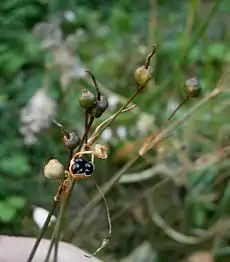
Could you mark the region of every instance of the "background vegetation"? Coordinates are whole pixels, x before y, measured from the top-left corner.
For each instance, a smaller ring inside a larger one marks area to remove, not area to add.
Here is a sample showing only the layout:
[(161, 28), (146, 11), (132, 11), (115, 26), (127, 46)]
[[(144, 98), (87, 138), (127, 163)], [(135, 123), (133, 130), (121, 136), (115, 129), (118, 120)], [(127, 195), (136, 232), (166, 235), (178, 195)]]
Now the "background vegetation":
[[(65, 162), (66, 152), (62, 145), (60, 131), (48, 121), (54, 116), (69, 129), (81, 133), (83, 128), (83, 115), (78, 102), (80, 91), (92, 85), (84, 71), (89, 68), (99, 81), (103, 90), (108, 96), (111, 106), (104, 118), (111, 114), (132, 94), (135, 87), (132, 75), (135, 68), (140, 65), (153, 44), (157, 43), (157, 55), (153, 62), (154, 78), (145, 90), (135, 101), (137, 108), (129, 113), (122, 115), (102, 136), (101, 141), (109, 146), (109, 160), (97, 161), (95, 176), (100, 184), (104, 184), (135, 154), (150, 131), (157, 130), (183, 97), (183, 83), (189, 76), (198, 75), (202, 86), (202, 96), (214, 89), (223, 72), (229, 72), (230, 54), (230, 33), (229, 29), (230, 15), (230, 4), (228, 0), (204, 1), (199, 0), (177, 1), (152, 0), (148, 1), (103, 1), (95, 0), (89, 1), (3, 0), (0, 4), (0, 134), (1, 141), (0, 154), (0, 227), (3, 234), (33, 236), (38, 235), (38, 229), (32, 218), (25, 225), (25, 218), (33, 204), (48, 209), (57, 184), (46, 180), (43, 175), (43, 166), (51, 156)], [(135, 165), (109, 193), (107, 198), (112, 216), (113, 234), (109, 245), (100, 255), (103, 261), (178, 261), (198, 250), (211, 252), (218, 261), (229, 261), (230, 195), (229, 173), (230, 131), (229, 109), (230, 99), (228, 88), (230, 81), (227, 73), (223, 92), (198, 111), (168, 139)], [(97, 247), (106, 228), (103, 205), (92, 210), (71, 240), (75, 244), (90, 251)], [(67, 227), (73, 225), (81, 209), (91, 200), (96, 189), (92, 181), (78, 183), (75, 188), (65, 223)], [(198, 100), (191, 100), (184, 105), (175, 118), (180, 119)], [(153, 214), (160, 214), (165, 224), (160, 228)], [(134, 202), (144, 192), (144, 197)]]

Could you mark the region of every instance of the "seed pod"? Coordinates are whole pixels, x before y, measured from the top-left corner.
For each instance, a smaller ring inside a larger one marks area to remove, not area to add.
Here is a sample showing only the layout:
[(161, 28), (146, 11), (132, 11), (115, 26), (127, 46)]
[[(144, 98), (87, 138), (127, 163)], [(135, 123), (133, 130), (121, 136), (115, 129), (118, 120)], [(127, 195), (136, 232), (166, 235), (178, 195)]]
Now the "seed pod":
[(51, 179), (58, 179), (62, 177), (64, 173), (64, 166), (56, 159), (52, 159), (45, 165), (44, 170), (44, 174), (46, 178)]
[(80, 143), (80, 139), (78, 135), (74, 132), (70, 132), (72, 133), (69, 133), (69, 137), (66, 136), (68, 135), (64, 135), (63, 140), (64, 146), (67, 148), (71, 150), (75, 149), (79, 144)]
[(142, 86), (144, 86), (152, 77), (153, 69), (150, 65), (146, 70), (145, 66), (140, 66), (142, 67), (138, 67), (134, 72), (134, 78), (137, 84), (138, 84)]
[(81, 107), (85, 109), (89, 109), (94, 107), (96, 103), (96, 97), (93, 93), (88, 90), (84, 89), (86, 90), (83, 90), (79, 100)]
[(197, 78), (195, 77), (193, 78), (191, 78), (186, 81), (184, 85), (184, 89), (186, 93), (189, 97), (198, 97), (200, 95), (201, 91), (201, 86)]
[(108, 107), (108, 101), (106, 97), (107, 96), (105, 96), (101, 94), (100, 98), (101, 99), (97, 101), (96, 104), (89, 112), (93, 117), (98, 118), (103, 114)]

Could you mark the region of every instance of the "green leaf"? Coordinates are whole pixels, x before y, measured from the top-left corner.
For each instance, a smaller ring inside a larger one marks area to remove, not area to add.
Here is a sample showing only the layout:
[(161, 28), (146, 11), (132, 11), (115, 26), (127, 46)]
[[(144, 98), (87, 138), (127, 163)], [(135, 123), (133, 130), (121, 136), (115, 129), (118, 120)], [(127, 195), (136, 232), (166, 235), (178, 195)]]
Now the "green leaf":
[(4, 201), (0, 201), (0, 221), (4, 222), (6, 222), (4, 223), (9, 222), (13, 219), (16, 214), (16, 209), (15, 209), (6, 202)]
[(26, 202), (25, 198), (20, 196), (12, 196), (8, 198), (6, 199), (8, 200), (6, 200), (9, 205), (14, 208), (17, 209), (23, 208), (25, 206)]

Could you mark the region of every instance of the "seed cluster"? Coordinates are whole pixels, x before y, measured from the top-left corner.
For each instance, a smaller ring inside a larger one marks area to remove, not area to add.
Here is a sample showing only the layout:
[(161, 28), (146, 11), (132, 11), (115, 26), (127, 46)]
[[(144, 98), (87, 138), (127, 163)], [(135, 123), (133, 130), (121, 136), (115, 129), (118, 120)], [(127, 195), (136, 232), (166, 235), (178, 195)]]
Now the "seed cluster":
[(82, 157), (77, 157), (79, 158), (74, 159), (74, 161), (70, 168), (71, 169), (71, 173), (75, 176), (76, 175), (80, 177), (89, 176), (91, 176), (94, 170), (94, 165), (90, 162), (86, 160), (86, 159)]

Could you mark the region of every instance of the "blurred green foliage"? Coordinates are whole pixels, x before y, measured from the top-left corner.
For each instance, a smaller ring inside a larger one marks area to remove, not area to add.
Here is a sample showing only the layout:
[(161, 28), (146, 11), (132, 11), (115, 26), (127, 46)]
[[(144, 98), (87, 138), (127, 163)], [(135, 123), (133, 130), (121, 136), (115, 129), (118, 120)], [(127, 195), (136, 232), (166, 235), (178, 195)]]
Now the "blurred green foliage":
[[(200, 78), (203, 90), (203, 96), (214, 88), (224, 69), (228, 68), (230, 60), (229, 1), (159, 1), (155, 8), (157, 12), (157, 24), (151, 16), (151, 1), (81, 1), (3, 0), (0, 4), (0, 135), (1, 139), (0, 156), (0, 225), (2, 233), (27, 235), (39, 233), (23, 228), (23, 217), (27, 215), (32, 203), (49, 209), (57, 183), (45, 181), (42, 174), (45, 162), (52, 157), (56, 157), (62, 161), (66, 161), (66, 152), (62, 145), (60, 131), (53, 125), (36, 134), (38, 138), (36, 143), (27, 145), (20, 131), (21, 125), (20, 114), (34, 93), (46, 85), (45, 79), (48, 74), (48, 93), (57, 103), (57, 119), (69, 129), (81, 133), (83, 129), (83, 114), (78, 103), (81, 88), (91, 87), (91, 83), (87, 77), (77, 77), (78, 71), (88, 68), (94, 73), (108, 97), (116, 97), (121, 104), (132, 94), (135, 87), (132, 75), (135, 68), (142, 63), (152, 44), (156, 43), (158, 48), (156, 58), (153, 63), (154, 69), (154, 78), (143, 93), (135, 101), (138, 106), (137, 110), (123, 115), (111, 126), (112, 138), (109, 143), (110, 155), (108, 161), (97, 161), (96, 176), (101, 183), (107, 181), (138, 148), (135, 141), (139, 141), (152, 130), (157, 130), (156, 126), (160, 126), (183, 97), (183, 83), (185, 79), (195, 74)], [(170, 240), (152, 221), (150, 211), (156, 197), (160, 199), (158, 205), (169, 224), (185, 234), (193, 234), (197, 229), (206, 230), (221, 218), (229, 217), (230, 191), (228, 179), (229, 175), (229, 150), (216, 162), (212, 159), (218, 156), (220, 148), (229, 148), (229, 92), (225, 92), (200, 110), (168, 141), (162, 144), (163, 155), (156, 151), (149, 154), (150, 161), (142, 161), (130, 171), (139, 172), (162, 163), (175, 173), (180, 173), (187, 178), (178, 183), (178, 189), (186, 188), (186, 195), (179, 207), (172, 203), (172, 190), (163, 188), (131, 208), (113, 222), (113, 237), (108, 248), (101, 256), (107, 261), (117, 261), (126, 256), (145, 240), (150, 242), (160, 262), (171, 255), (173, 262), (197, 249), (211, 249), (221, 261), (230, 254), (220, 250), (229, 246), (229, 238), (225, 236), (216, 244), (216, 235), (197, 246), (191, 246)], [(116, 214), (157, 180), (152, 178), (147, 182), (140, 179), (139, 183), (127, 185), (119, 185), (107, 196), (112, 214)], [(104, 218), (100, 217), (97, 228), (93, 223), (93, 231), (89, 233), (89, 224), (81, 228), (73, 243), (90, 249), (97, 246)], [(77, 210), (88, 202), (94, 190), (93, 183), (81, 183), (74, 195), (70, 212), (70, 221), (76, 214)], [(45, 22), (55, 24), (57, 32), (41, 30), (39, 37), (34, 32), (34, 27)], [(182, 107), (175, 118), (181, 116), (197, 102), (192, 100)], [(142, 118), (152, 121), (149, 127), (138, 128), (136, 124)], [(51, 38), (54, 48), (43, 48), (41, 42), (46, 38)], [(68, 62), (72, 59), (80, 62), (76, 68), (67, 68)], [(119, 138), (118, 129), (125, 126), (126, 138)], [(195, 161), (200, 159), (208, 165), (197, 169)], [(62, 34), (61, 44), (56, 40), (55, 36), (58, 32)], [(213, 17), (209, 15), (211, 7), (217, 5)], [(60, 51), (60, 45), (68, 54), (67, 59)], [(160, 197), (163, 191), (169, 192), (169, 196)], [(105, 116), (109, 116), (116, 108), (111, 108)], [(185, 153), (179, 150), (183, 147), (187, 147)], [(55, 60), (60, 54), (59, 63)], [(67, 84), (62, 83), (67, 79)]]

